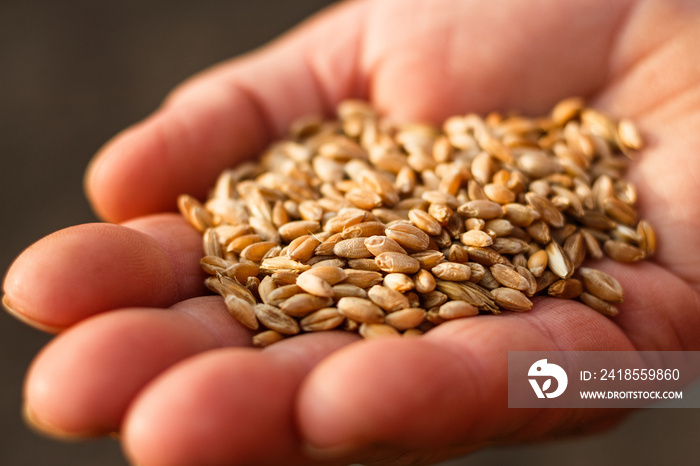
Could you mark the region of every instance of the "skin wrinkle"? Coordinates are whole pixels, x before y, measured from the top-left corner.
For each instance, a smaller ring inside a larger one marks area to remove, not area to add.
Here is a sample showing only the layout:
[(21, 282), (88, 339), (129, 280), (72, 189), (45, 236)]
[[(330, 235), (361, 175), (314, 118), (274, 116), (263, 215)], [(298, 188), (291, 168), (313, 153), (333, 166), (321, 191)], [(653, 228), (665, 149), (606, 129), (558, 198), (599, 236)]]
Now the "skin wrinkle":
[[(202, 328), (217, 342), (217, 346), (221, 348), (236, 346), (240, 346), (240, 342), (244, 339), (248, 342), (247, 346), (252, 346), (252, 334), (241, 325), (234, 321), (224, 309), (223, 300), (218, 296), (212, 296), (195, 297), (190, 300), (177, 303), (170, 308), (183, 314), (196, 325)], [(219, 309), (217, 313), (221, 318), (212, 319), (212, 316), (202, 313), (198, 306), (203, 305), (202, 300), (207, 300), (206, 307), (215, 307)], [(227, 320), (222, 322), (222, 318)], [(193, 300), (197, 300), (196, 304)]]

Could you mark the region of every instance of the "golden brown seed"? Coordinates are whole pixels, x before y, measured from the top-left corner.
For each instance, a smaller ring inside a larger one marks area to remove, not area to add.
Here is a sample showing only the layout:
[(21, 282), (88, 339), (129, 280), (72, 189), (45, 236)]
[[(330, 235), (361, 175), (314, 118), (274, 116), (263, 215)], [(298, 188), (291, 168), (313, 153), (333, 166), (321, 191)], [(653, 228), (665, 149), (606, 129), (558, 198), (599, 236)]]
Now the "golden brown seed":
[(282, 286), (291, 284), (295, 284), (298, 277), (299, 273), (292, 270), (280, 270), (276, 271), (270, 276), (272, 279), (278, 286)]
[[(265, 299), (263, 299), (263, 303), (278, 306), (284, 301), (290, 297), (295, 295), (301, 292), (301, 288), (295, 284), (286, 285), (280, 286), (271, 290), (267, 289), (265, 291)], [(272, 281), (271, 277), (269, 281)], [(258, 288), (260, 291), (260, 286)]]
[(337, 307), (339, 313), (348, 318), (361, 323), (384, 323), (385, 312), (378, 306), (367, 299), (352, 297), (345, 297), (338, 300)]
[(432, 291), (421, 295), (420, 298), (421, 307), (426, 309), (430, 309), (441, 305), (445, 303), (448, 299), (447, 295), (439, 291)]
[(248, 280), (246, 279), (257, 276), (259, 272), (259, 266), (255, 263), (237, 263), (232, 265), (225, 270), (225, 275), (236, 280), (239, 283), (244, 283)]
[(479, 314), (479, 311), (477, 307), (464, 301), (456, 300), (455, 301), (451, 301), (441, 305), (438, 312), (438, 316), (446, 320), (450, 320), (459, 318), (475, 316)]
[(538, 243), (543, 244), (548, 244), (551, 240), (551, 232), (548, 224), (541, 220), (537, 220), (525, 228), (529, 236)]
[(453, 210), (458, 208), (462, 204), (455, 196), (448, 193), (443, 192), (435, 190), (427, 190), (422, 193), (421, 198), (431, 204), (442, 204), (446, 205)]
[(493, 243), (489, 248), (501, 254), (516, 255), (525, 252), (529, 250), (529, 244), (525, 241), (520, 239), (508, 237), (499, 237), (494, 239)]
[(236, 254), (240, 254), (245, 248), (257, 242), (261, 241), (261, 237), (256, 234), (250, 234), (246, 235), (243, 235), (236, 238), (229, 243), (226, 248), (226, 252), (232, 252)]
[(455, 262), (465, 263), (469, 261), (468, 253), (465, 247), (456, 243), (450, 245), (447, 255), (448, 261)]
[(377, 235), (383, 235), (385, 227), (383, 223), (376, 221), (367, 221), (348, 227), (342, 231), (342, 238), (344, 239), (360, 237), (368, 238)]
[(640, 239), (639, 242), (639, 248), (645, 253), (645, 257), (649, 257), (654, 254), (656, 247), (656, 236), (654, 231), (650, 224), (646, 220), (641, 220), (637, 226), (637, 233)]
[(522, 292), (511, 288), (504, 287), (500, 287), (490, 291), (496, 303), (503, 308), (514, 311), (519, 312), (527, 311), (531, 309), (533, 304)]
[(464, 233), (460, 236), (460, 240), (464, 245), (482, 248), (490, 246), (493, 244), (493, 238), (483, 231), (479, 230), (469, 230)]
[(252, 342), (255, 347), (262, 348), (269, 346), (285, 338), (283, 334), (274, 330), (265, 330), (253, 336)]
[(282, 225), (279, 229), (279, 233), (282, 239), (286, 242), (290, 242), (297, 237), (317, 232), (320, 228), (320, 224), (314, 221), (298, 220)]
[(321, 241), (316, 237), (312, 235), (303, 235), (293, 240), (289, 245), (287, 249), (287, 255), (292, 259), (302, 262), (306, 262), (314, 255), (316, 248), (320, 245)]
[(406, 252), (396, 241), (386, 236), (372, 236), (364, 239), (364, 243), (366, 248), (375, 256), (385, 252), (393, 252), (406, 254)]
[(615, 317), (618, 313), (618, 309), (614, 305), (595, 296), (589, 293), (584, 291), (579, 297), (584, 304), (598, 312), (602, 314), (611, 317)]
[(521, 155), (516, 162), (517, 167), (528, 176), (538, 179), (546, 177), (554, 173), (558, 173), (562, 171), (561, 165), (557, 159), (542, 151), (529, 150)]
[(324, 231), (331, 233), (340, 233), (345, 229), (351, 226), (368, 220), (370, 214), (365, 211), (356, 209), (351, 209), (329, 219), (324, 225)]
[(484, 186), (484, 192), (488, 199), (495, 202), (499, 204), (507, 204), (513, 202), (515, 199), (515, 194), (509, 189), (505, 186), (498, 184), (493, 183), (489, 183)]
[(466, 264), (451, 262), (442, 262), (431, 269), (431, 271), (434, 276), (443, 280), (454, 281), (468, 281), (471, 275), (471, 268)]
[(425, 269), (421, 269), (413, 278), (414, 283), (416, 292), (423, 294), (428, 293), (434, 290), (436, 285), (435, 279), (433, 275)]
[(345, 199), (360, 209), (370, 210), (374, 208), (382, 206), (382, 198), (377, 193), (363, 189), (356, 188), (346, 192)]
[(567, 299), (572, 299), (577, 297), (582, 293), (583, 289), (581, 282), (579, 280), (572, 278), (560, 279), (551, 284), (547, 289), (549, 295), (556, 298)]
[(417, 272), (420, 267), (419, 261), (406, 254), (403, 254), (395, 252), (385, 252), (375, 256), (375, 261), (377, 265), (382, 271), (390, 273), (396, 272), (410, 274)]
[(634, 150), (640, 150), (643, 146), (643, 140), (638, 130), (633, 122), (629, 119), (623, 118), (618, 123), (617, 130), (620, 142), (629, 149)]
[(282, 312), (291, 316), (298, 317), (303, 317), (311, 312), (331, 305), (333, 301), (331, 297), (323, 297), (305, 293), (298, 293), (285, 300), (279, 306)]
[(565, 240), (563, 248), (575, 269), (579, 267), (585, 259), (587, 250), (583, 233), (577, 231), (572, 234)]
[(604, 254), (599, 242), (595, 237), (589, 230), (585, 229), (581, 229), (582, 237), (583, 237), (586, 249), (588, 255), (597, 260), (602, 258)]
[(539, 213), (542, 220), (549, 225), (556, 228), (560, 228), (564, 225), (565, 221), (564, 217), (554, 204), (546, 198), (533, 192), (529, 192), (525, 194), (525, 198), (528, 204)]
[(445, 260), (445, 256), (442, 252), (435, 250), (428, 250), (426, 251), (420, 252), (412, 254), (411, 257), (419, 261), (421, 268), (426, 269), (432, 269), (436, 265)]
[(386, 228), (385, 232), (387, 236), (395, 241), (405, 249), (411, 251), (421, 251), (427, 249), (429, 245), (429, 238), (427, 234), (413, 225), (405, 223), (397, 223)]
[(402, 309), (387, 315), (385, 318), (385, 324), (389, 325), (401, 331), (417, 327), (424, 321), (426, 312), (421, 308), (412, 307)]
[(440, 225), (446, 225), (453, 214), (453, 210), (445, 204), (434, 203), (436, 204), (430, 204), (428, 212)]
[(360, 258), (358, 259), (349, 259), (346, 265), (352, 269), (374, 271), (378, 272), (381, 270), (373, 258)]
[(275, 273), (281, 271), (293, 272), (300, 273), (309, 269), (310, 266), (283, 256), (278, 256), (276, 257), (271, 257), (263, 259), (260, 268), (261, 272), (266, 273)]
[(371, 301), (380, 307), (386, 312), (391, 313), (410, 306), (408, 297), (402, 293), (393, 289), (380, 285), (374, 285), (367, 293), (367, 295)]
[(523, 291), (528, 297), (532, 297), (537, 291), (537, 279), (527, 267), (517, 265), (519, 266), (515, 266), (515, 270), (525, 279), (527, 284), (527, 288)]
[(315, 255), (320, 256), (329, 256), (334, 254), (334, 248), (336, 244), (342, 240), (342, 232), (332, 234), (326, 239), (320, 243), (317, 247), (315, 251)]
[(334, 247), (333, 250), (334, 254), (340, 257), (347, 258), (360, 258), (371, 257), (372, 254), (365, 245), (365, 238), (358, 237), (356, 238), (351, 238), (339, 241)]
[(468, 246), (467, 251), (471, 260), (485, 266), (491, 266), (497, 263), (504, 263), (507, 261), (499, 253), (489, 248), (469, 247)]
[(534, 221), (540, 218), (540, 214), (533, 208), (523, 204), (511, 203), (503, 206), (505, 219), (509, 220), (513, 225), (520, 226), (528, 226)]
[(389, 325), (383, 324), (372, 324), (364, 323), (359, 326), (358, 331), (363, 338), (368, 339), (390, 337), (400, 336), (401, 334), (393, 327)]
[(563, 126), (570, 120), (576, 117), (585, 106), (584, 100), (579, 97), (569, 97), (558, 102), (551, 111), (551, 118), (556, 125)]
[(378, 272), (361, 270), (346, 269), (347, 277), (342, 283), (344, 284), (353, 285), (362, 288), (368, 288), (382, 282), (383, 278), (382, 274)]
[(383, 281), (384, 286), (400, 292), (405, 292), (413, 289), (415, 285), (413, 281), (406, 274), (400, 273), (390, 273), (384, 276)]
[(616, 198), (612, 197), (605, 200), (603, 206), (605, 213), (613, 219), (626, 225), (635, 225), (637, 222), (637, 217), (636, 212), (632, 206)]
[(599, 298), (609, 302), (620, 303), (624, 301), (624, 290), (616, 279), (603, 271), (586, 267), (583, 267), (579, 270), (583, 279), (587, 291)]
[(343, 297), (354, 297), (367, 298), (368, 295), (366, 290), (355, 285), (345, 284), (340, 284), (333, 286), (334, 294), (334, 299), (339, 299)]
[(524, 291), (529, 289), (529, 281), (519, 273), (512, 267), (502, 264), (495, 264), (489, 268), (492, 275), (501, 285), (518, 290)]
[(413, 224), (428, 234), (434, 236), (440, 234), (442, 230), (442, 227), (439, 222), (428, 213), (424, 211), (416, 209), (411, 209), (408, 213), (409, 218)]
[(528, 269), (532, 272), (535, 277), (540, 277), (544, 271), (547, 267), (547, 255), (546, 251), (541, 249), (531, 255), (528, 259), (527, 265)]
[(301, 319), (299, 323), (302, 330), (307, 332), (316, 331), (321, 331), (330, 330), (335, 328), (342, 324), (345, 318), (335, 307), (328, 307), (313, 312)]
[(225, 303), (229, 313), (239, 322), (248, 328), (254, 330), (258, 330), (259, 324), (253, 306), (251, 303), (234, 295), (227, 295), (225, 298)]
[(643, 259), (645, 256), (644, 252), (639, 248), (624, 242), (616, 240), (608, 240), (603, 244), (603, 248), (606, 254), (613, 259), (619, 262), (628, 263), (634, 262)]
[(254, 262), (260, 262), (271, 249), (277, 245), (277, 242), (267, 241), (262, 241), (250, 245), (241, 251), (240, 257)]
[(267, 304), (256, 304), (254, 307), (255, 314), (259, 321), (269, 329), (274, 330), (284, 335), (293, 335), (299, 333), (300, 330), (298, 322), (278, 308)]
[(334, 293), (330, 284), (318, 276), (313, 274), (309, 274), (310, 270), (299, 275), (296, 285), (308, 293), (316, 296), (325, 297), (333, 297)]
[(498, 203), (488, 200), (471, 200), (459, 206), (458, 212), (467, 217), (474, 217), (487, 220), (504, 216), (504, 212), (502, 206)]

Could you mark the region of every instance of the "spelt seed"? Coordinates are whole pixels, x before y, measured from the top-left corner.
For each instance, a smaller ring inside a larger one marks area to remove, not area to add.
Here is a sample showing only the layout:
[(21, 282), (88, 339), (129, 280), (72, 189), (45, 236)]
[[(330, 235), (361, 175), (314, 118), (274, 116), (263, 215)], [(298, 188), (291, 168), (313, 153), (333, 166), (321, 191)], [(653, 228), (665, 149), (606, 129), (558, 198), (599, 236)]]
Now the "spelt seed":
[(395, 252), (385, 252), (376, 256), (374, 260), (379, 268), (384, 272), (393, 273), (393, 272), (411, 274), (417, 272), (420, 267), (419, 261), (408, 255)]
[(308, 332), (330, 330), (335, 328), (342, 324), (345, 318), (335, 307), (328, 307), (313, 312), (304, 317), (299, 322), (301, 330)]
[(460, 239), (463, 244), (467, 246), (471, 246), (480, 248), (484, 248), (493, 245), (493, 238), (483, 231), (479, 230), (469, 230), (460, 236)]
[(267, 304), (256, 304), (254, 307), (255, 314), (259, 321), (269, 329), (274, 330), (283, 335), (293, 335), (299, 333), (300, 329), (298, 322), (278, 308)]
[(374, 285), (367, 293), (367, 295), (372, 302), (380, 307), (388, 313), (396, 312), (401, 309), (409, 307), (409, 300), (407, 296), (402, 293), (390, 288), (380, 285)]
[(225, 296), (225, 303), (229, 313), (239, 322), (248, 328), (254, 330), (258, 330), (259, 324), (252, 304), (246, 300), (239, 298), (233, 294)]
[(584, 304), (598, 312), (609, 317), (613, 317), (617, 315), (619, 311), (614, 305), (603, 300), (589, 293), (584, 291), (580, 295), (579, 297)]
[(385, 314), (381, 308), (368, 299), (352, 297), (344, 297), (339, 300), (337, 304), (338, 313), (348, 318), (361, 323), (373, 323), (378, 324), (384, 322)]
[(358, 331), (363, 338), (368, 339), (390, 337), (396, 336), (400, 336), (399, 332), (393, 327), (385, 324), (378, 324), (364, 323), (359, 326)]
[(506, 309), (518, 312), (530, 310), (533, 304), (522, 292), (515, 289), (504, 287), (500, 287), (490, 291), (494, 299), (497, 304)]
[(579, 270), (584, 281), (587, 291), (599, 298), (609, 302), (620, 303), (624, 301), (624, 292), (621, 286), (617, 280), (603, 271), (582, 266)]
[(297, 293), (284, 301), (279, 305), (279, 309), (287, 315), (297, 317), (303, 317), (311, 312), (331, 305), (333, 301), (332, 298), (312, 295), (307, 293)]
[(403, 331), (412, 328), (418, 327), (425, 319), (426, 311), (421, 308), (412, 307), (399, 310), (390, 314), (385, 317), (385, 324), (386, 324), (400, 331)]
[(271, 345), (283, 339), (284, 339), (284, 335), (274, 330), (266, 330), (261, 332), (254, 335), (252, 339), (252, 342), (255, 347), (263, 348)]
[(547, 289), (548, 294), (553, 297), (564, 299), (572, 299), (580, 296), (583, 290), (582, 284), (579, 280), (572, 278), (560, 279), (551, 284)]
[(454, 262), (442, 262), (431, 269), (432, 274), (439, 279), (451, 281), (468, 281), (471, 275), (471, 269), (468, 265)]
[(475, 316), (479, 314), (479, 311), (477, 307), (464, 301), (456, 300), (455, 301), (451, 301), (441, 305), (438, 312), (438, 316), (446, 320), (450, 320), (459, 318)]

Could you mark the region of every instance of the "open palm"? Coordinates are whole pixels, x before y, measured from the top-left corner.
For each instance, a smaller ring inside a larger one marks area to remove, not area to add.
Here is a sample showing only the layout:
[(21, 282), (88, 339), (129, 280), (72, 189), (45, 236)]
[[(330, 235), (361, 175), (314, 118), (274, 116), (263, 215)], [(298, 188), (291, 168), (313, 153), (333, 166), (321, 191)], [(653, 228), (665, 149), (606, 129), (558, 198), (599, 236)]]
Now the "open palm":
[[(26, 382), (27, 417), (46, 431), (65, 436), (88, 436), (119, 432), (129, 457), (143, 465), (345, 463), (350, 462), (427, 463), (496, 443), (549, 438), (608, 427), (622, 415), (616, 410), (510, 410), (506, 407), (508, 350), (700, 350), (700, 234), (700, 206), (693, 193), (699, 193), (700, 149), (700, 7), (693, 1), (548, 1), (380, 0), (346, 2), (324, 13), (264, 49), (207, 71), (179, 87), (155, 114), (109, 142), (89, 168), (85, 186), (97, 212), (110, 223), (80, 225), (53, 234), (24, 251), (9, 271), (4, 282), (5, 304), (19, 319), (60, 335), (37, 357)], [(514, 109), (537, 115), (568, 95), (583, 95), (595, 107), (636, 121), (649, 142), (628, 174), (639, 190), (641, 215), (653, 224), (661, 241), (653, 261), (628, 265), (600, 261), (596, 266), (619, 278), (628, 298), (612, 320), (577, 303), (543, 298), (529, 313), (478, 317), (442, 324), (419, 339), (393, 339), (359, 342), (353, 334), (323, 333), (298, 336), (261, 350), (250, 349), (250, 333), (231, 319), (220, 298), (206, 295), (199, 266), (202, 237), (173, 212), (178, 193), (204, 196), (221, 170), (255, 154), (299, 115), (329, 111), (344, 97), (366, 97), (383, 113), (399, 119), (439, 121), (452, 114)]]

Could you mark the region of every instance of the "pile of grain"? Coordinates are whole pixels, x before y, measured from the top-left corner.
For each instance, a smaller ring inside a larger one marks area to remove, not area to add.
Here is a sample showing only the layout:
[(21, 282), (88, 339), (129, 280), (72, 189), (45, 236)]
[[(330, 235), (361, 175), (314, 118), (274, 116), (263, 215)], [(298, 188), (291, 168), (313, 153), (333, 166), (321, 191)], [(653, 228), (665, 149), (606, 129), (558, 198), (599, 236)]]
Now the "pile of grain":
[(180, 213), (203, 234), (204, 255), (200, 264), (209, 275), (206, 286), (223, 297), (232, 316), (256, 332), (254, 343), (260, 347), (302, 332), (343, 329), (369, 337), (391, 334), (417, 335), (445, 321), (504, 310), (522, 312), (532, 308), (531, 297), (541, 294), (568, 299), (577, 299), (604, 315), (614, 316), (625, 295), (614, 277), (581, 264), (607, 256), (620, 262), (633, 262), (652, 255), (656, 241), (651, 225), (637, 217), (635, 188), (621, 177), (632, 153), (643, 145), (635, 126), (626, 119), (616, 122), (574, 97), (559, 102), (548, 115), (535, 118), (494, 113), (483, 118), (473, 114), (448, 118), (440, 128), (419, 124), (394, 124), (380, 117), (366, 102), (347, 100), (338, 105), (336, 121), (307, 116), (293, 124), (287, 137), (269, 146), (257, 163), (247, 163), (222, 173), (204, 204), (185, 194), (179, 197)]

